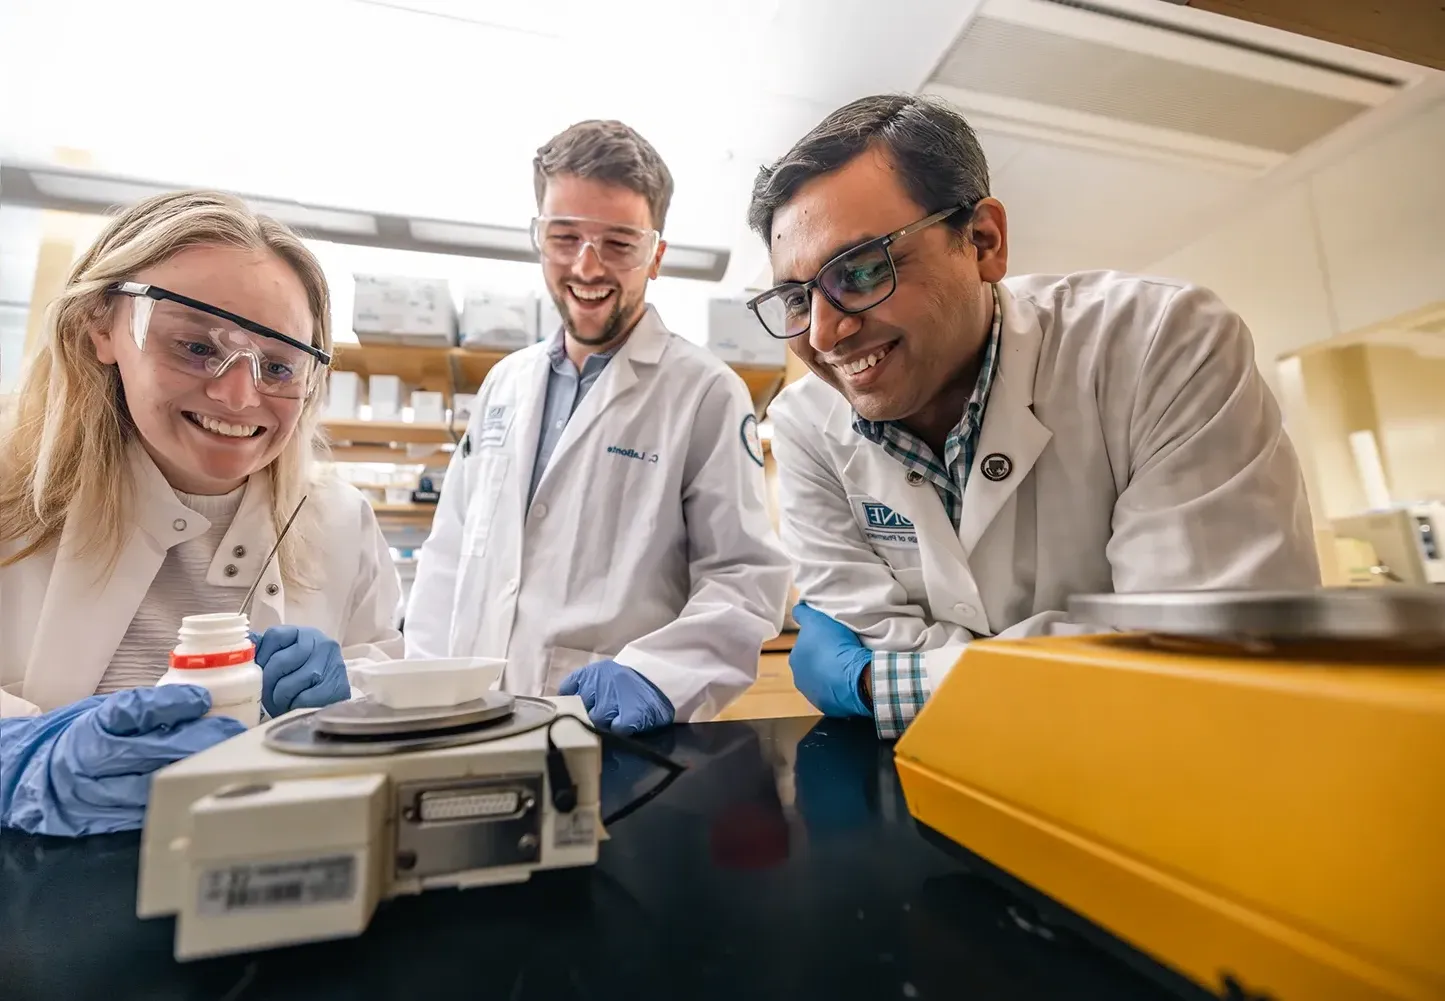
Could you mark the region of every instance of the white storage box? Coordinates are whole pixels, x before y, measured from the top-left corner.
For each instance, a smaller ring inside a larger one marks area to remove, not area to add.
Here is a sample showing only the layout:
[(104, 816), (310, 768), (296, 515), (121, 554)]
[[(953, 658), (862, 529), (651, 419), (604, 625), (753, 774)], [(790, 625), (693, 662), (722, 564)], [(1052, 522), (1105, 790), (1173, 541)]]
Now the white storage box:
[(459, 339), (462, 346), (470, 348), (509, 351), (530, 345), (538, 339), (538, 303), (536, 295), (508, 296), (487, 292), (473, 291), (465, 297), (459, 328)]
[(709, 300), (706, 346), (726, 363), (767, 367), (783, 367), (786, 362), (786, 347), (784, 341), (771, 336), (741, 300)]
[(329, 374), (327, 396), (324, 416), (329, 419), (353, 420), (357, 418), (361, 399), (361, 383), (359, 375), (354, 372), (334, 371)]
[(447, 281), (439, 279), (425, 279), (359, 274), (354, 276), (353, 329), (362, 343), (415, 344), (450, 346), (456, 343), (456, 312)]
[(401, 421), (402, 391), (402, 383), (397, 375), (370, 375), (368, 392), (371, 411), (371, 421)]
[(442, 423), (445, 419), (445, 404), (444, 395), (439, 392), (418, 390), (411, 393), (411, 404), (413, 411), (413, 420), (418, 423)]

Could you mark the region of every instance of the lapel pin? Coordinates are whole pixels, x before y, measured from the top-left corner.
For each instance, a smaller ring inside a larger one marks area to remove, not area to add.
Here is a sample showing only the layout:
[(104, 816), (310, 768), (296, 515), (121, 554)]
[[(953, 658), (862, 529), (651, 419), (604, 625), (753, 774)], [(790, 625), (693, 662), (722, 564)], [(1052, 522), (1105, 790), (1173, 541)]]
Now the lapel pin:
[(1006, 479), (1012, 471), (1012, 462), (1009, 457), (1001, 453), (992, 453), (984, 457), (980, 465), (982, 473), (988, 480), (996, 482)]

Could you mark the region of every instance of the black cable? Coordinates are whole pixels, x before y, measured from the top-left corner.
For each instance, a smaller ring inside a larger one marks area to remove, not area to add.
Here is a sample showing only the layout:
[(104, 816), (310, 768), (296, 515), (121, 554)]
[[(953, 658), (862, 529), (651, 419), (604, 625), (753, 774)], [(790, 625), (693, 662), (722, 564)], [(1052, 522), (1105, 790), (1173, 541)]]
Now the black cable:
[(625, 818), (662, 793), (687, 769), (687, 765), (676, 761), (629, 737), (599, 729), (578, 717), (560, 713), (547, 724), (547, 765), (554, 806), (561, 812), (570, 812), (576, 805), (576, 784), (572, 781), (561, 751), (552, 740), (551, 728), (564, 719), (571, 719), (598, 737), (602, 745), (611, 745), (644, 759), (668, 772), (656, 785), (602, 819), (603, 826), (607, 827)]

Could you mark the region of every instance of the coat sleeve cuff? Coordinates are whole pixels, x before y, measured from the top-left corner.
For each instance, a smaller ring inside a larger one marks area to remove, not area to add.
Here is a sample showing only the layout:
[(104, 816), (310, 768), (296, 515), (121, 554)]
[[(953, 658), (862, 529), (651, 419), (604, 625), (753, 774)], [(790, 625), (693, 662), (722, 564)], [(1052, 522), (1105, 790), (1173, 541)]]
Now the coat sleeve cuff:
[(922, 655), (917, 653), (875, 652), (870, 670), (875, 722), (879, 738), (894, 739), (900, 736), (921, 709), (932, 693)]

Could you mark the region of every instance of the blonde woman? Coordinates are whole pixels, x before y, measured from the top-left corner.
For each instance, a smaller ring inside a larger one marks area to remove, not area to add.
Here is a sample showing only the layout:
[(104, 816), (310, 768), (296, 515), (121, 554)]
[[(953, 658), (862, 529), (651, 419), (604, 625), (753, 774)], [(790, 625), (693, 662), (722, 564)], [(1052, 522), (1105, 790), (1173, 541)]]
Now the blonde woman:
[(46, 335), (0, 430), (0, 826), (71, 836), (140, 827), (152, 771), (231, 736), (241, 729), (235, 720), (202, 717), (211, 708), (208, 693), (195, 686), (156, 687), (184, 615), (236, 609), (301, 496), (309, 498), (258, 589), (250, 612), (267, 713), (328, 704), (349, 697), (346, 663), (401, 656), (398, 577), (369, 506), (353, 487), (318, 476), (313, 464), (331, 342), (328, 287), (316, 259), (291, 231), (225, 194), (186, 192), (153, 197), (118, 215), (76, 265), (48, 316)]

